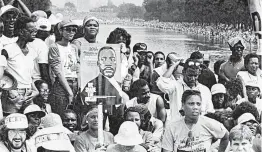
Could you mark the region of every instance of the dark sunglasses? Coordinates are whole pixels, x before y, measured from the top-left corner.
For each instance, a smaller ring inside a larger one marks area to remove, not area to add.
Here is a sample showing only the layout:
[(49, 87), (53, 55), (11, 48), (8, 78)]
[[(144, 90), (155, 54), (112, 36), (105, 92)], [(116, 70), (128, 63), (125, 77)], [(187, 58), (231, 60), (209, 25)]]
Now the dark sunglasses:
[(65, 30), (65, 31), (69, 33), (72, 32), (76, 33), (77, 32), (77, 28), (71, 28), (67, 27), (63, 29)]

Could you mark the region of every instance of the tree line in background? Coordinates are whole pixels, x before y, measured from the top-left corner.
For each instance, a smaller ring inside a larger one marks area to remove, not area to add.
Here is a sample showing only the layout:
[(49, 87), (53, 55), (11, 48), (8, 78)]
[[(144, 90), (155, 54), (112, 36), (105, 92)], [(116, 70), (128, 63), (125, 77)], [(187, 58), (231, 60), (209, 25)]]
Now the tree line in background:
[[(22, 0), (24, 3), (28, 8), (31, 12), (33, 12), (37, 10), (50, 10), (50, 9), (52, 5), (51, 1), (49, 0)], [(12, 1), (15, 3), (12, 5), (17, 6), (17, 1), (15, 0), (3, 0), (5, 4), (7, 4)]]
[[(239, 28), (246, 28), (250, 27), (251, 23), (249, 12), (247, 5), (247, 0), (144, 0), (142, 7), (137, 6), (134, 8), (133, 4), (123, 4), (119, 6), (119, 10), (118, 17), (123, 18), (131, 18), (131, 19), (135, 17), (140, 18), (147, 20), (157, 20), (165, 22), (193, 22), (206, 25), (219, 25), (220, 23), (228, 25), (232, 25)], [(132, 15), (137, 14), (139, 15)]]

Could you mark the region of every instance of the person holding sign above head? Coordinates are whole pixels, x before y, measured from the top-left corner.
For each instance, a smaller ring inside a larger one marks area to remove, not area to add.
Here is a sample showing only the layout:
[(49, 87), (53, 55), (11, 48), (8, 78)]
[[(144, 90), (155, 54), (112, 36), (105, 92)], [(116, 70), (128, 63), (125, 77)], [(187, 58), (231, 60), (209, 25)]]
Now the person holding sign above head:
[[(96, 104), (99, 99), (101, 98), (105, 98), (104, 107), (104, 117), (106, 117), (108, 114), (109, 120), (110, 133), (116, 134), (121, 122), (120, 117), (121, 119), (124, 113), (124, 106), (120, 104), (122, 104), (122, 97), (124, 102), (124, 100), (129, 100), (128, 96), (123, 92), (120, 86), (114, 77), (116, 70), (116, 53), (115, 51), (112, 47), (106, 46), (100, 49), (98, 53), (98, 59), (97, 64), (99, 68), (100, 72), (98, 76), (92, 80), (87, 83), (83, 90), (81, 94), (82, 101), (89, 104)], [(104, 124), (106, 120), (107, 119), (104, 119)]]
[(54, 80), (49, 100), (50, 100), (50, 104), (52, 108), (52, 112), (62, 115), (64, 110), (65, 110), (67, 105), (72, 103), (74, 95), (77, 91), (77, 72), (76, 74), (77, 68), (77, 49), (75, 45), (71, 45), (70, 42), (75, 34), (77, 30), (77, 25), (73, 21), (69, 20), (65, 20), (61, 22), (57, 25), (59, 32), (60, 36), (61, 34), (61, 38), (49, 48), (48, 60), (51, 68), (51, 75)]
[(224, 152), (226, 149), (229, 141), (228, 132), (226, 128), (222, 124), (215, 120), (204, 116), (200, 116), (201, 110), (202, 98), (200, 92), (196, 90), (185, 90), (182, 96), (182, 108), (184, 112), (184, 117), (176, 121), (169, 123), (166, 128), (163, 136), (162, 145), (162, 152), (172, 152), (170, 151), (178, 152), (192, 151), (203, 152), (209, 152), (211, 145), (213, 139), (221, 139), (218, 152)]

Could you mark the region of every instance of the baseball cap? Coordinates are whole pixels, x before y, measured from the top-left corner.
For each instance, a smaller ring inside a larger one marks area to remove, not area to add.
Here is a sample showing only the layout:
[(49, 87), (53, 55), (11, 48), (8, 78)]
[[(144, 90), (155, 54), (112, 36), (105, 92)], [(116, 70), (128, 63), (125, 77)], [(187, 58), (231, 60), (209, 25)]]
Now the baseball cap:
[(245, 113), (243, 114), (238, 118), (237, 123), (240, 124), (247, 122), (252, 120), (253, 121), (257, 123), (258, 123), (254, 116), (255, 115), (253, 115), (250, 113)]
[(245, 49), (245, 41), (240, 37), (239, 36), (229, 39), (228, 43), (230, 47), (234, 47), (236, 44), (240, 42), (244, 47)]
[(260, 91), (260, 87), (258, 82), (256, 81), (248, 81), (245, 86), (247, 87), (248, 86), (255, 87), (259, 89)]
[(27, 117), (23, 114), (18, 113), (14, 113), (9, 115), (5, 118), (5, 124), (7, 129), (24, 129), (28, 128), (28, 122)]
[(220, 93), (226, 94), (226, 89), (224, 85), (219, 83), (218, 84), (214, 84), (211, 88), (211, 93), (212, 95)]
[(71, 26), (77, 26), (77, 25), (74, 21), (70, 20), (64, 20), (59, 23), (58, 24), (58, 29), (60, 29), (64, 27)]
[(41, 18), (47, 18), (47, 14), (43, 11), (42, 10), (38, 10), (34, 12), (33, 12), (31, 16), (31, 18), (35, 18), (36, 20), (36, 21)]
[(11, 12), (12, 11), (18, 14), (20, 13), (19, 9), (15, 7), (14, 7), (11, 5), (6, 5), (2, 7), (1, 6), (0, 12), (0, 16), (1, 16), (7, 12)]
[(140, 52), (137, 50), (147, 51), (147, 45), (144, 43), (136, 43), (133, 48), (133, 52)]
[(93, 20), (97, 22), (97, 24), (99, 24), (98, 19), (95, 17), (90, 17), (86, 16), (83, 21), (83, 27), (88, 21)]
[(23, 115), (27, 115), (33, 113), (38, 113), (40, 117), (41, 118), (45, 116), (46, 115), (45, 112), (42, 111), (38, 105), (34, 104), (30, 105), (27, 107), (25, 109), (23, 113), (25, 114)]
[(39, 30), (46, 31), (50, 31), (51, 29), (51, 25), (50, 21), (46, 18), (39, 18), (36, 23), (37, 29)]

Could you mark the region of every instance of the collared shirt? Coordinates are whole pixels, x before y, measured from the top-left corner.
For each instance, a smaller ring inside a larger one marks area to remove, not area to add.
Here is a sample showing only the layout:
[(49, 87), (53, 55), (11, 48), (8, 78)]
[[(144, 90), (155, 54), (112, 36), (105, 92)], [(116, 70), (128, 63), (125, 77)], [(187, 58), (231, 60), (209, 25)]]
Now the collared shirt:
[(185, 90), (197, 90), (201, 92), (202, 102), (201, 114), (203, 115), (207, 113), (208, 112), (214, 112), (214, 109), (211, 97), (212, 97), (211, 94), (210, 90), (205, 86), (199, 83), (197, 83), (196, 87), (192, 88), (191, 88), (183, 81), (177, 81), (174, 79), (167, 78), (160, 76), (157, 80), (157, 85), (162, 92), (167, 93), (170, 99), (170, 111), (172, 120), (177, 120), (181, 118), (181, 114), (180, 114), (179, 110), (181, 110), (182, 104), (181, 99), (182, 101), (182, 95)]
[(241, 70), (244, 69), (244, 60), (242, 57), (240, 61), (235, 63), (230, 60), (230, 59), (226, 62), (221, 65), (220, 70), (224, 72), (225, 76), (229, 79), (237, 78), (236, 77), (237, 73)]

